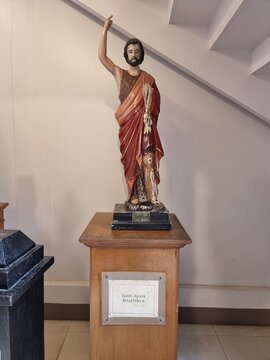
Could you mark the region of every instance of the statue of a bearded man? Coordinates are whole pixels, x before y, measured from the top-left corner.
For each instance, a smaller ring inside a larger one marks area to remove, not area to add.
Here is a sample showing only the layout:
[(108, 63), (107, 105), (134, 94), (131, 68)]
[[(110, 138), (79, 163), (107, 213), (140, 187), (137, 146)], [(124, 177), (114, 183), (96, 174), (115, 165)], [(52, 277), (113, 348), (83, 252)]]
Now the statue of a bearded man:
[(99, 59), (108, 71), (114, 76), (119, 92), (120, 105), (116, 111), (115, 116), (120, 128), (119, 132), (121, 159), (124, 168), (124, 172), (129, 192), (129, 197), (126, 203), (128, 210), (159, 210), (163, 209), (163, 205), (157, 200), (158, 191), (157, 186), (160, 181), (159, 174), (159, 163), (164, 154), (157, 129), (157, 124), (160, 107), (160, 95), (154, 78), (145, 71), (141, 70), (140, 65), (144, 59), (144, 49), (142, 43), (137, 39), (132, 39), (128, 40), (124, 48), (124, 56), (129, 66), (127, 71), (114, 64), (112, 60), (107, 57), (107, 33), (112, 23), (112, 15), (105, 22), (102, 32), (99, 50)]

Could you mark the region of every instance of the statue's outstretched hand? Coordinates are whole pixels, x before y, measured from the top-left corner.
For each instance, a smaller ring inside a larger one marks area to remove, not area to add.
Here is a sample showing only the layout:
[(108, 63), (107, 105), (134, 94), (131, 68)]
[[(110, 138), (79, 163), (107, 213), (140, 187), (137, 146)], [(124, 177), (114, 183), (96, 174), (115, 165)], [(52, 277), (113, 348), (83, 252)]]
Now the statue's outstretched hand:
[(103, 28), (101, 35), (99, 49), (98, 53), (99, 59), (107, 70), (115, 76), (116, 72), (116, 67), (112, 60), (107, 56), (107, 33), (109, 29), (113, 22), (112, 19), (113, 15), (112, 15), (106, 19)]
[(111, 26), (113, 22), (112, 19), (113, 15), (111, 15), (111, 16), (107, 18), (104, 24), (104, 30), (108, 31)]

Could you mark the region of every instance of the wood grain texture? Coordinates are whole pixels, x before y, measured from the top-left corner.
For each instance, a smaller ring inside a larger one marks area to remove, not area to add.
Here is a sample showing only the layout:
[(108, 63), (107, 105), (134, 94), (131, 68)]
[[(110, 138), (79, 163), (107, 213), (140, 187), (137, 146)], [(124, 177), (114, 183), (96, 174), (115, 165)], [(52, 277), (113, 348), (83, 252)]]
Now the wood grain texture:
[[(179, 249), (137, 249), (131, 248), (125, 249), (113, 248), (109, 249), (101, 248), (91, 248), (90, 253), (91, 261), (90, 282), (90, 360), (134, 360), (138, 359), (145, 360), (176, 360), (177, 338), (178, 310), (178, 285), (179, 263)], [(166, 325), (162, 326), (152, 325), (121, 325), (101, 326), (101, 301), (102, 297), (101, 290), (101, 273), (105, 271), (128, 271), (151, 272), (165, 272), (166, 276)]]
[[(153, 231), (131, 230), (127, 231), (119, 230), (111, 230), (112, 213), (96, 213), (79, 240), (90, 248), (90, 360), (176, 360), (177, 354), (178, 295), (179, 273), (179, 249), (187, 244), (192, 243), (190, 238), (174, 214), (169, 216), (173, 228), (169, 231)], [(101, 276), (102, 272), (115, 272), (113, 271), (134, 272), (164, 272), (166, 276), (166, 325), (102, 325), (102, 297)]]
[(5, 222), (4, 215), (4, 210), (8, 205), (8, 203), (0, 203), (0, 229), (4, 229), (4, 220)]

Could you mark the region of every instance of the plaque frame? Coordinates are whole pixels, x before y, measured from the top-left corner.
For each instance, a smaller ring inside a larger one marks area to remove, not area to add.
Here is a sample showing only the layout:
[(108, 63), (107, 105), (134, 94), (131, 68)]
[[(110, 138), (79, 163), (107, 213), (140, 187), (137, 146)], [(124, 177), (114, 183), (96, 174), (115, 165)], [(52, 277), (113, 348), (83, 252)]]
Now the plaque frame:
[[(101, 312), (101, 321), (102, 325), (132, 325), (136, 324), (140, 325), (166, 325), (166, 273), (162, 272), (119, 272), (102, 272), (101, 275), (102, 291), (101, 302), (102, 311)], [(150, 308), (152, 304), (153, 312), (149, 314), (145, 313), (141, 316), (135, 312), (132, 315), (115, 313), (112, 310), (114, 298), (112, 293), (113, 285), (122, 287), (128, 286), (137, 287), (149, 287), (149, 289), (152, 293), (154, 299), (153, 303), (150, 302)], [(130, 284), (126, 284), (129, 280)]]

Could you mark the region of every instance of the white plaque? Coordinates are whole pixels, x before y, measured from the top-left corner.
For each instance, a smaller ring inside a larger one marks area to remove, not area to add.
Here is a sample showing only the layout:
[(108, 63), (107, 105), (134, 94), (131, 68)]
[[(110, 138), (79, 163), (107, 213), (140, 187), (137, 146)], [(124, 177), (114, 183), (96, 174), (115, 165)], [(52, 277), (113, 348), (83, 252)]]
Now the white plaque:
[(159, 285), (159, 280), (109, 280), (109, 317), (157, 317), (158, 315)]
[(111, 272), (107, 273), (102, 273), (102, 323), (107, 325), (124, 324), (157, 324), (161, 325), (165, 324), (165, 273), (133, 272)]

